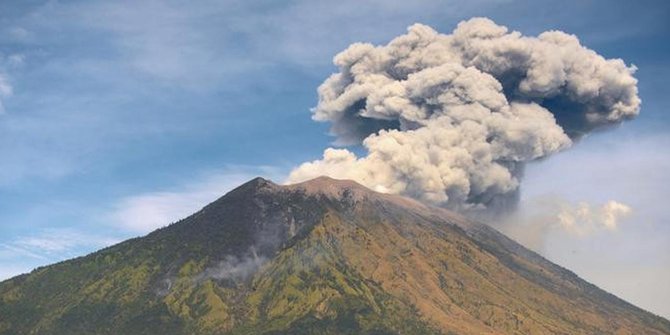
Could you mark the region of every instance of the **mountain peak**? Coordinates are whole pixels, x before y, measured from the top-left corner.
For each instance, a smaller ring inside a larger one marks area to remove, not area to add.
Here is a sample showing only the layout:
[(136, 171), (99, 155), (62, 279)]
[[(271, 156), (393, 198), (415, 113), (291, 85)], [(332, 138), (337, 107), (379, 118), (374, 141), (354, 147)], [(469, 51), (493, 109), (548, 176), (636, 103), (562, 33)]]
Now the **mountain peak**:
[(328, 176), (321, 176), (316, 178), (293, 184), (283, 185), (276, 184), (270, 180), (259, 177), (254, 178), (239, 186), (228, 193), (227, 197), (245, 197), (249, 194), (265, 193), (270, 194), (278, 192), (296, 192), (303, 193), (308, 196), (323, 196), (333, 199), (349, 198), (354, 200), (358, 200), (386, 195), (371, 190), (355, 181), (351, 180), (336, 179)]
[(284, 190), (304, 192), (307, 196), (323, 196), (330, 199), (341, 200), (345, 199), (355, 202), (365, 200), (370, 200), (385, 203), (390, 203), (410, 211), (420, 211), (426, 214), (434, 214), (445, 217), (449, 217), (452, 223), (461, 226), (467, 226), (461, 218), (448, 211), (441, 208), (429, 206), (414, 199), (395, 194), (383, 193), (373, 190), (355, 181), (346, 179), (337, 179), (326, 176), (322, 176), (302, 182), (283, 186)]
[(273, 190), (280, 186), (269, 180), (263, 178), (259, 176), (252, 179), (228, 192), (224, 197), (246, 197), (250, 194), (257, 193), (262, 190), (269, 189)]
[(352, 180), (346, 180), (336, 179), (326, 176), (321, 176), (316, 178), (295, 184), (286, 185), (285, 187), (291, 190), (302, 190), (307, 194), (320, 194), (332, 197), (339, 197), (346, 193), (357, 196), (362, 196), (366, 194), (377, 193)]
[(262, 178), (263, 177), (258, 176), (239, 186), (242, 187), (255, 187), (276, 186), (276, 184), (270, 180)]

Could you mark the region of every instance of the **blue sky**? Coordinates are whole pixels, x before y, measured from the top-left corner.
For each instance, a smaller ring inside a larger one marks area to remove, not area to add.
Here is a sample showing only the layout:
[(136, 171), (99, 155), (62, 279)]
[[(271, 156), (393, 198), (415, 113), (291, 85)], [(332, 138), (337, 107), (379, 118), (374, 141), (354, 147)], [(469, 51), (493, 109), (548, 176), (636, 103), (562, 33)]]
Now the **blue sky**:
[(280, 181), (299, 163), (318, 158), (334, 139), (327, 135), (328, 125), (312, 122), (309, 109), (316, 105), (316, 87), (335, 70), (330, 59), (354, 41), (385, 43), (418, 21), (448, 34), (460, 20), (481, 15), (530, 36), (553, 28), (577, 35), (583, 44), (607, 57), (617, 57), (636, 65), (643, 107), (639, 118), (614, 130), (595, 134), (567, 152), (529, 166), (523, 186), (522, 208), (545, 196), (560, 197), (565, 203), (622, 201), (634, 209), (617, 232), (602, 232), (578, 237), (558, 232), (545, 235), (535, 248), (544, 255), (614, 293), (656, 313), (670, 318), (670, 216), (665, 208), (670, 178), (664, 172), (670, 170), (670, 130), (668, 82), (670, 75), (670, 4), (664, 1), (364, 1), (344, 0), (330, 2), (298, 1), (202, 1), (195, 5), (186, 1), (2, 1), (0, 9), (0, 279), (67, 258), (82, 255), (115, 242), (144, 233), (193, 212), (245, 180), (260, 175)]

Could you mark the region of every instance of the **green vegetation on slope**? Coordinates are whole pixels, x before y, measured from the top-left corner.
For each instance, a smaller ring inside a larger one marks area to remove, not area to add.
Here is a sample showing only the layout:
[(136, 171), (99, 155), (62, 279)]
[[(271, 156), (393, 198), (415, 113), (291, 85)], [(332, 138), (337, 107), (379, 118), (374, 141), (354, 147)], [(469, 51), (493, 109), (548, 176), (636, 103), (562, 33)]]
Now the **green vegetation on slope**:
[(420, 206), (406, 200), (383, 196), (349, 184), (328, 184), (328, 193), (314, 193), (309, 189), (281, 187), (256, 178), (186, 219), (142, 238), (134, 239), (83, 257), (42, 268), (0, 283), (0, 335), (35, 334), (206, 334), (597, 334), (670, 334), (670, 322), (632, 306), (586, 282), (484, 226), (466, 222), (440, 210)]

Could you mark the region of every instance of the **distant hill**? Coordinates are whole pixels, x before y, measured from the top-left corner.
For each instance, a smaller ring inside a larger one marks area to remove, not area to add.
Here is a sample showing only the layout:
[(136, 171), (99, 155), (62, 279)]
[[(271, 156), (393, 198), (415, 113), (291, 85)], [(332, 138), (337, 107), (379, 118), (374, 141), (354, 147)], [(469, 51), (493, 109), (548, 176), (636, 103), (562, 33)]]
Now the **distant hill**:
[(534, 253), (487, 226), (467, 220), (447, 210), (426, 206), (407, 198), (377, 193), (353, 182), (322, 177), (301, 184), (281, 186), (260, 178), (251, 180), (187, 218), (141, 238), (132, 239), (86, 256), (45, 267), (0, 283), (0, 334), (304, 334), (670, 334), (670, 322), (636, 307), (604, 291)]

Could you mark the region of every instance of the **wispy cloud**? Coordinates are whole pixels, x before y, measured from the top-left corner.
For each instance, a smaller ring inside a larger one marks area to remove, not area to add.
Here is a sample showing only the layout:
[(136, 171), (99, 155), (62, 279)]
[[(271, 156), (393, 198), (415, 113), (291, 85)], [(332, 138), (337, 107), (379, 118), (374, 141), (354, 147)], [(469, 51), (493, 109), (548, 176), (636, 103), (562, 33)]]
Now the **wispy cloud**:
[(70, 228), (65, 229), (61, 228), (46, 228), (34, 234), (19, 236), (12, 240), (0, 244), (0, 257), (6, 258), (8, 254), (18, 254), (44, 260), (59, 259), (79, 254), (82, 248), (89, 249), (101, 248), (121, 241), (117, 238), (95, 234)]
[[(11, 94), (11, 87), (7, 82), (7, 81), (2, 74), (1, 72), (0, 75), (0, 98), (3, 98)], [(0, 99), (0, 114), (4, 114), (5, 112), (5, 108), (3, 102), (4, 101)]]
[(14, 238), (0, 242), (0, 281), (31, 270), (38, 266), (60, 261), (87, 253), (120, 242), (122, 239), (100, 234), (88, 232), (71, 228), (46, 228), (32, 234), (20, 235)]
[(71, 251), (79, 247), (96, 247), (105, 246), (119, 242), (118, 239), (95, 235), (88, 233), (84, 233), (73, 230), (53, 229), (47, 229), (38, 235), (21, 237), (14, 242), (14, 245), (25, 250), (31, 250), (37, 253), (47, 254), (45, 255), (61, 254), (65, 252)]
[(510, 215), (500, 222), (494, 224), (501, 230), (526, 246), (539, 252), (543, 252), (546, 246), (547, 241), (552, 239), (553, 235), (558, 233), (568, 237), (583, 239), (607, 232), (616, 233), (620, 225), (633, 220), (633, 209), (628, 205), (615, 200), (610, 200), (602, 203), (583, 201), (573, 202), (565, 198), (554, 195), (544, 195), (525, 201), (519, 211)]
[(5, 58), (0, 52), (0, 114), (3, 114), (5, 111), (3, 100), (13, 95), (13, 86), (10, 84), (8, 76), (6, 72), (6, 68), (10, 66), (16, 66), (20, 65), (23, 61), (23, 56), (16, 54)]
[(327, 3), (302, 0), (279, 4), (269, 2), (254, 2), (234, 0), (201, 2), (196, 6), (186, 2), (158, 1), (122, 1), (111, 2), (49, 2), (33, 10), (25, 23), (29, 27), (13, 29), (10, 33), (17, 38), (28, 38), (32, 27), (44, 32), (63, 30), (86, 31), (95, 36), (101, 48), (110, 48), (111, 52), (104, 57), (116, 66), (125, 67), (171, 86), (199, 90), (225, 86), (236, 87), (249, 78), (249, 72), (261, 73), (280, 63), (302, 67), (329, 66), (332, 55), (345, 46), (360, 39), (380, 42), (391, 35), (389, 30), (403, 31), (404, 27), (417, 21), (434, 20), (439, 12), (442, 20), (459, 17), (465, 13), (496, 5), (497, 1), (473, 1), (466, 4), (454, 1), (422, 0), (415, 2), (370, 0), (366, 1), (347, 0)]
[(284, 178), (285, 174), (275, 168), (269, 167), (247, 167), (233, 166), (222, 171), (209, 173), (193, 180), (186, 181), (181, 185), (165, 191), (153, 191), (127, 196), (118, 201), (108, 216), (111, 224), (136, 233), (146, 233), (179, 220), (197, 211), (209, 203), (220, 197), (235, 187), (257, 176), (263, 176), (276, 181)]

